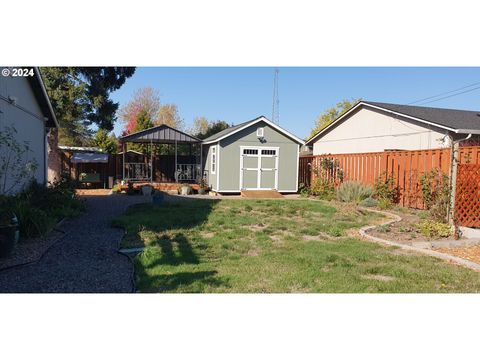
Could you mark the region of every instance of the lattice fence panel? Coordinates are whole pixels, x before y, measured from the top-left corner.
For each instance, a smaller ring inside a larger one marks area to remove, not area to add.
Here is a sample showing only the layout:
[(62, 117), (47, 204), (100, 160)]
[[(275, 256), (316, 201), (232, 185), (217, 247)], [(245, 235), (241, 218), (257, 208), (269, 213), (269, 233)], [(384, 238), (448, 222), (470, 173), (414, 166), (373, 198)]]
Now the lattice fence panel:
[(455, 220), (458, 225), (469, 227), (480, 227), (480, 164), (458, 164), (456, 193), (455, 214)]

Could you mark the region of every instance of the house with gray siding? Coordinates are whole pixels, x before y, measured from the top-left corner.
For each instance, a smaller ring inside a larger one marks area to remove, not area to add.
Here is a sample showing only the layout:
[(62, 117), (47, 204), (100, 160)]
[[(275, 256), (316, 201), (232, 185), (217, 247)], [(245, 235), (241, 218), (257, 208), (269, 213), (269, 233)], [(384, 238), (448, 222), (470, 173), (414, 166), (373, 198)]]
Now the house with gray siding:
[(304, 141), (264, 117), (264, 115), (250, 121), (231, 127), (209, 137), (202, 142), (202, 167), (206, 176), (209, 187), (219, 193), (238, 193), (244, 190), (275, 190), (282, 193), (298, 192), (298, 171), (299, 151)]
[[(22, 144), (28, 144), (30, 151), (28, 155), (30, 160), (34, 160), (37, 166), (33, 176), (38, 183), (47, 184), (48, 170), (47, 137), (48, 131), (52, 128), (57, 128), (58, 124), (38, 68), (33, 68), (32, 73), (28, 76), (0, 76), (0, 131), (4, 132), (7, 127), (12, 127), (16, 130), (15, 137), (18, 142)], [(20, 183), (14, 185), (14, 180), (9, 177), (7, 172), (6, 177), (7, 188), (10, 188), (9, 183), (16, 186), (12, 187), (12, 192), (16, 192), (20, 190), (24, 184)], [(0, 73), (4, 74), (11, 73), (11, 68), (0, 67)]]

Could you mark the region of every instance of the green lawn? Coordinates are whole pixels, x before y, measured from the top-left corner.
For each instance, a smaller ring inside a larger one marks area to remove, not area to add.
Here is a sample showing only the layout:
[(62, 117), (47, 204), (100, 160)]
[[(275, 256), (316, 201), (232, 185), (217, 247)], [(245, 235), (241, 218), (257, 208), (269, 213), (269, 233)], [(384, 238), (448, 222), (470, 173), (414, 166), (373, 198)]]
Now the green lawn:
[(480, 274), (430, 257), (407, 254), (395, 248), (386, 248), (352, 237), (355, 229), (378, 220), (378, 215), (359, 211), (352, 207), (339, 204), (305, 200), (189, 200), (157, 207), (150, 204), (132, 206), (127, 213), (114, 221), (114, 225), (124, 227), (127, 231), (123, 247), (146, 246), (145, 252), (135, 257), (136, 279), (137, 286), (141, 292), (263, 292), (267, 293), (292, 292), (478, 292), (480, 288)]

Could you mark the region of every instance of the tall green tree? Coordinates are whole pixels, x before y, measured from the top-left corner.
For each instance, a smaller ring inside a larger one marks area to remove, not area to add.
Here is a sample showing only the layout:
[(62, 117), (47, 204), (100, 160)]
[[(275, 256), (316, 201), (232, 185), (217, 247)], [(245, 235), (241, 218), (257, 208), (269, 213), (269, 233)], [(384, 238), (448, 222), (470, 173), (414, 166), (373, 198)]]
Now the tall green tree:
[(99, 148), (103, 151), (110, 154), (116, 154), (118, 150), (118, 145), (119, 147), (118, 141), (114, 134), (109, 135), (107, 131), (103, 129), (98, 129), (94, 136), (92, 140), (91, 145)]
[[(135, 127), (134, 128), (132, 132), (136, 132), (148, 129), (154, 126), (153, 122), (148, 111), (145, 109), (141, 109), (138, 113), (136, 117)], [(148, 153), (149, 147), (148, 145), (142, 144), (129, 144), (128, 147), (130, 149), (142, 152), (143, 153)]]
[(313, 137), (315, 135), (343, 114), (349, 110), (358, 103), (362, 99), (355, 99), (349, 100), (345, 99), (337, 103), (335, 106), (325, 110), (320, 114), (315, 122), (315, 127), (311, 131), (309, 138)]
[(61, 126), (59, 132), (59, 143), (66, 145), (86, 145), (91, 141), (92, 133), (89, 125), (96, 124), (99, 128), (109, 131), (113, 129), (119, 104), (110, 99), (111, 92), (118, 90), (135, 71), (135, 67), (42, 67), (41, 71), (44, 82), (53, 107)]

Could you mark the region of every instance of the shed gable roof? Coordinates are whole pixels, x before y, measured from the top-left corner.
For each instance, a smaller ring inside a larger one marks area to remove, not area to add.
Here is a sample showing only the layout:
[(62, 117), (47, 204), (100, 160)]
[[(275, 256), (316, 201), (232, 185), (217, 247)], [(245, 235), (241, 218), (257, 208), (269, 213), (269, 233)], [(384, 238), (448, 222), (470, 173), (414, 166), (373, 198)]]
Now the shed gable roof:
[(257, 123), (262, 121), (266, 123), (273, 128), (291, 139), (296, 142), (302, 145), (304, 144), (304, 141), (294, 135), (286, 130), (277, 125), (273, 123), (264, 116), (260, 116), (252, 120), (230, 127), (219, 132), (203, 140), (203, 144), (208, 144), (217, 142), (232, 135)]
[(311, 146), (323, 134), (327, 132), (341, 121), (347, 118), (356, 110), (362, 107), (371, 108), (388, 112), (392, 114), (401, 116), (425, 125), (431, 125), (459, 134), (480, 134), (480, 115), (478, 111), (470, 111), (454, 109), (435, 108), (418, 106), (405, 105), (365, 101), (361, 101), (356, 105), (339, 117), (329, 125), (320, 131), (307, 141), (306, 145)]

